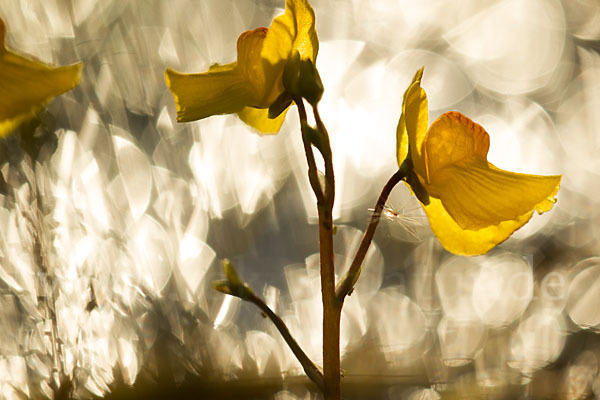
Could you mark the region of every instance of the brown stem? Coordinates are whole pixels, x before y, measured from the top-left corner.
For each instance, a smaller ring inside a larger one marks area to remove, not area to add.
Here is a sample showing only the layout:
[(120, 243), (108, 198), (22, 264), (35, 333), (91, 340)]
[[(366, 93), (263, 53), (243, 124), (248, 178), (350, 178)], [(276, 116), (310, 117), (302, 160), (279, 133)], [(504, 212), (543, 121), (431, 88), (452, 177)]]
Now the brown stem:
[(246, 299), (259, 307), (263, 313), (269, 317), (276, 327), (302, 366), (306, 374), (317, 386), (322, 392), (324, 388), (323, 374), (319, 368), (306, 354), (292, 336), (289, 330), (281, 318), (274, 313), (259, 297), (253, 295)]
[[(312, 107), (320, 137), (319, 150), (323, 156), (325, 163), (325, 194), (319, 182), (313, 183), (317, 174), (312, 145), (307, 141), (307, 137), (303, 133), (303, 139), (309, 170), (309, 180), (317, 198), (319, 229), (320, 265), (321, 286), (323, 309), (323, 348), (324, 394), (325, 400), (341, 400), (340, 361), (340, 351), (339, 347), (340, 333), (340, 324), (342, 304), (336, 296), (335, 285), (334, 255), (333, 246), (333, 223), (332, 212), (335, 195), (335, 182), (329, 137), (316, 107)], [(301, 126), (307, 125), (306, 112), (302, 100), (297, 101)]]
[(333, 207), (335, 196), (335, 182), (333, 165), (332, 154), (328, 132), (320, 116), (317, 106), (313, 106), (313, 114), (319, 131), (321, 132), (324, 146), (321, 149), (325, 164), (326, 190), (325, 195), (325, 199), (328, 207), (332, 209)]
[(318, 203), (324, 202), (325, 198), (318, 176), (318, 172), (311, 143), (309, 143), (306, 139), (304, 128), (307, 121), (307, 117), (305, 107), (302, 99), (297, 99), (295, 102), (298, 109), (301, 126), (303, 142), (306, 157), (308, 166), (308, 172), (309, 182), (317, 199)]
[(388, 181), (382, 190), (376, 204), (367, 229), (364, 234), (361, 242), (351, 265), (345, 276), (341, 279), (336, 288), (336, 296), (339, 301), (343, 302), (346, 296), (352, 291), (361, 271), (362, 264), (371, 243), (380, 219), (383, 208), (394, 186), (401, 181), (412, 167), (409, 163), (404, 163), (401, 167)]
[(335, 278), (334, 263), (333, 242), (332, 209), (329, 207), (319, 207), (319, 239), (321, 263), (321, 279), (323, 310), (323, 359), (325, 386), (324, 396), (326, 400), (338, 400), (341, 398), (340, 365), (340, 350), (339, 346), (340, 334), (340, 324), (342, 304), (337, 298), (335, 290)]

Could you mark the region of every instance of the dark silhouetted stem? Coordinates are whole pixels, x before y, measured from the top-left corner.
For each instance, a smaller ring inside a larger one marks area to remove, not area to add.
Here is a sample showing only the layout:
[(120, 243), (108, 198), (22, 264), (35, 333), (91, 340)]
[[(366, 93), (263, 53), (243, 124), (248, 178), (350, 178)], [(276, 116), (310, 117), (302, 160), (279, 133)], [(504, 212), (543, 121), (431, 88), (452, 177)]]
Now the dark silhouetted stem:
[(353, 289), (355, 284), (359, 277), (364, 259), (371, 243), (380, 220), (382, 211), (391, 192), (395, 185), (405, 178), (408, 173), (412, 168), (411, 162), (404, 162), (401, 167), (388, 181), (382, 190), (376, 204), (369, 224), (364, 234), (356, 254), (350, 267), (347, 273), (340, 281), (336, 289), (336, 296), (339, 301), (343, 302), (345, 298)]
[(295, 100), (298, 109), (303, 135), (303, 139), (309, 170), (309, 179), (317, 200), (319, 230), (320, 270), (323, 311), (323, 356), (324, 388), (323, 392), (325, 400), (341, 400), (340, 351), (339, 345), (340, 335), (340, 324), (342, 304), (336, 297), (333, 242), (333, 223), (332, 212), (335, 195), (335, 182), (329, 136), (316, 107), (313, 110), (319, 135), (317, 148), (322, 154), (325, 164), (325, 188), (323, 189), (319, 180), (314, 158), (313, 148), (304, 129), (307, 125), (306, 112), (302, 99)]
[(292, 336), (289, 330), (281, 318), (274, 313), (259, 297), (253, 295), (247, 299), (247, 300), (258, 306), (261, 310), (274, 324), (302, 366), (306, 374), (317, 386), (322, 392), (324, 388), (323, 374), (318, 366), (314, 364), (310, 358), (306, 354)]

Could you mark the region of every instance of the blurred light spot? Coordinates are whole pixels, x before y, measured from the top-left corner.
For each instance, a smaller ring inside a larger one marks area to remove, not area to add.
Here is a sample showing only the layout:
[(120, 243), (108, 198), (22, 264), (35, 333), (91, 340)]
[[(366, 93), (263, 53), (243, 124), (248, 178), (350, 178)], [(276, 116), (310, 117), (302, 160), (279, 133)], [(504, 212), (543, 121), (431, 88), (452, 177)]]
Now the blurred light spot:
[(368, 328), (368, 317), (366, 307), (366, 301), (362, 301), (360, 296), (353, 295), (345, 298), (343, 310), (342, 311), (340, 334), (340, 350), (342, 354), (342, 359), (346, 352), (350, 351), (351, 347), (360, 343), (367, 332)]
[(565, 378), (567, 389), (567, 399), (574, 400), (589, 398), (592, 393), (592, 385), (598, 373), (598, 360), (595, 354), (591, 351), (588, 350), (581, 353), (568, 368), (568, 372)]
[(458, 321), (464, 321), (479, 320), (478, 314), (474, 306), (474, 297), (475, 283), (479, 276), (481, 268), (480, 264), (473, 258), (466, 258), (453, 256), (442, 264), (437, 271), (435, 279), (441, 303), (446, 316)]
[(131, 230), (131, 250), (136, 264), (138, 276), (148, 290), (152, 290), (155, 294), (160, 294), (171, 275), (172, 270), (175, 257), (168, 234), (162, 226), (155, 220), (147, 215), (143, 215)]
[(490, 135), (490, 148), (487, 159), (494, 164), (506, 170), (532, 174), (555, 174), (560, 173), (556, 157), (560, 147), (555, 144), (556, 129), (552, 120), (547, 111), (538, 104), (525, 98), (503, 100), (501, 107), (492, 114), (488, 111), (479, 116), (473, 117), (475, 121), (483, 126)]
[(15, 339), (19, 334), (19, 320), (21, 317), (19, 310), (15, 301), (15, 297), (11, 295), (0, 295), (0, 321), (2, 321), (2, 329), (4, 334), (0, 336), (0, 356), (9, 356), (18, 355), (19, 353), (18, 343)]
[[(383, 277), (384, 265), (383, 257), (377, 245), (373, 242), (367, 251), (362, 267), (360, 278), (356, 284), (353, 292), (358, 295), (362, 302), (367, 300), (373, 296), (381, 286)], [(334, 238), (334, 244), (336, 271), (337, 279), (340, 279), (348, 270), (362, 240), (363, 232), (355, 228), (349, 226), (339, 225)], [(317, 255), (312, 256), (318, 259)]]
[(139, 328), (140, 326), (142, 343), (146, 346), (146, 349), (150, 349), (153, 345), (158, 335), (158, 322), (155, 314), (151, 312), (147, 311), (140, 316), (137, 321)]
[(434, 390), (432, 389), (420, 389), (413, 391), (407, 398), (407, 400), (438, 400), (442, 398), (440, 394)]
[(574, 277), (569, 286), (566, 311), (573, 322), (583, 328), (592, 328), (600, 325), (600, 296), (597, 295), (600, 293), (600, 259), (596, 258), (588, 261), (590, 261), (591, 265), (582, 270)]
[[(242, 369), (242, 359), (246, 353), (243, 350), (243, 340), (236, 334), (225, 329), (220, 329), (216, 330), (212, 330), (209, 340), (206, 344), (206, 348), (210, 353), (210, 357), (213, 367), (211, 373), (222, 379), (232, 379), (236, 377), (236, 372)], [(235, 300), (240, 300), (231, 296), (226, 296)]]
[[(281, 306), (280, 310), (289, 310), (280, 316), (284, 321), (301, 347), (314, 362), (320, 363), (322, 359), (322, 314), (321, 291), (314, 288), (320, 288), (319, 261), (319, 254), (314, 254), (306, 258), (305, 264), (292, 264), (284, 267), (284, 273), (287, 284), (287, 289), (290, 295), (290, 303)], [(295, 357), (290, 357), (292, 352), (285, 352), (288, 356), (281, 369), (291, 368), (298, 369), (298, 363)]]
[(555, 360), (560, 354), (563, 349), (565, 342), (565, 322), (561, 315), (557, 313), (549, 313), (547, 309), (535, 312), (522, 321), (517, 329), (513, 334), (511, 341), (511, 352), (514, 359), (508, 363), (511, 367), (519, 369), (525, 374), (529, 374), (538, 369)]
[(483, 260), (479, 275), (474, 282), (473, 299), (474, 308), (482, 321), (492, 327), (499, 327), (508, 325), (520, 316), (527, 307), (532, 298), (533, 292), (533, 274), (530, 265), (523, 259), (516, 255), (506, 253), (485, 257)]
[(222, 302), (213, 324), (214, 329), (217, 329), (231, 323), (235, 312), (239, 307), (240, 299), (236, 297), (232, 296), (225, 295)]
[(175, 48), (174, 42), (171, 33), (170, 29), (166, 29), (164, 34), (160, 42), (158, 53), (162, 62), (166, 65), (179, 65), (179, 58)]
[(201, 126), (201, 141), (194, 143), (190, 150), (188, 161), (199, 189), (200, 200), (207, 211), (215, 217), (222, 218), (225, 211), (238, 206), (243, 214), (238, 222), (243, 226), (259, 210), (267, 205), (289, 171), (286, 159), (286, 152), (282, 149), (285, 139), (283, 134), (263, 137), (249, 132), (247, 127), (234, 116), (218, 118), (209, 118), (198, 122), (196, 126)]
[[(402, 100), (402, 95), (408, 87), (415, 72), (424, 65), (425, 69), (421, 86), (427, 91), (429, 110), (438, 110), (450, 108), (471, 93), (473, 89), (473, 85), (469, 80), (460, 65), (443, 56), (430, 51), (418, 49), (412, 49), (401, 52), (388, 62), (385, 68), (385, 84), (381, 96), (387, 102), (393, 104), (388, 110), (401, 110)], [(396, 111), (395, 116), (399, 119), (398, 111)]]
[(451, 367), (457, 367), (465, 365), (472, 361), (476, 354), (482, 347), (485, 341), (485, 336), (486, 330), (484, 325), (477, 321), (458, 321), (445, 317), (440, 322), (437, 329), (444, 363)]
[(425, 317), (419, 307), (395, 287), (389, 287), (378, 292), (370, 301), (368, 318), (370, 324), (378, 338), (381, 350), (388, 362), (393, 366), (403, 365), (421, 356), (424, 351), (424, 341), (427, 330)]
[(472, 16), (458, 25), (444, 36), (458, 54), (466, 58), (465, 62), (469, 67), (469, 71), (482, 86), (506, 94), (518, 94), (533, 91), (549, 84), (562, 57), (566, 34), (564, 17), (560, 3), (554, 0), (533, 0), (524, 2), (519, 0), (503, 0)]
[(202, 280), (212, 262), (213, 262), (216, 256), (213, 250), (201, 240), (194, 236), (186, 234), (182, 239), (180, 245), (179, 257), (180, 261), (179, 265), (180, 271), (185, 279), (189, 290), (194, 293)]
[(254, 330), (247, 333), (245, 343), (248, 354), (256, 363), (258, 369), (258, 373), (261, 377), (268, 376), (273, 376), (280, 373), (280, 363), (278, 357), (279, 343), (271, 336), (263, 332)]
[(337, 101), (339, 96), (343, 91), (347, 82), (348, 75), (352, 76), (360, 70), (360, 66), (355, 65), (357, 58), (363, 50), (365, 46), (365, 42), (357, 40), (334, 40), (330, 41), (319, 43), (319, 52), (317, 60), (317, 67), (322, 80), (327, 86), (322, 102), (328, 102)]
[[(423, 310), (429, 321), (433, 319), (437, 322), (440, 311), (440, 303), (435, 278), (435, 272), (438, 268), (441, 251), (441, 246), (436, 238), (429, 238), (418, 246), (410, 257), (409, 261), (415, 272), (412, 281), (410, 284), (412, 288), (411, 292), (415, 301)], [(430, 322), (429, 326), (433, 325)]]
[(582, 39), (593, 40), (600, 39), (600, 4), (594, 0), (569, 0), (562, 2), (566, 17), (569, 30), (573, 35)]
[(123, 338), (119, 338), (118, 341), (119, 363), (121, 370), (123, 381), (128, 385), (132, 385), (135, 381), (137, 375), (138, 369), (138, 361), (135, 349), (130, 341)]
[(135, 219), (140, 218), (149, 204), (152, 187), (152, 178), (150, 164), (147, 158), (138, 147), (129, 141), (119, 136), (113, 136), (113, 139), (117, 161), (122, 178), (126, 197), (128, 201), (131, 214)]
[(21, 397), (17, 392), (21, 392), (27, 396), (29, 396), (29, 390), (27, 382), (27, 371), (25, 359), (19, 356), (9, 356), (7, 357), (0, 357), (0, 383), (3, 387), (1, 392), (4, 398), (5, 390), (7, 398), (21, 399)]
[[(594, 52), (590, 54), (592, 61), (591, 65), (569, 84), (563, 101), (558, 109), (557, 122), (560, 142), (567, 153), (570, 161), (580, 167), (595, 173), (600, 169), (600, 160), (597, 156), (600, 149), (600, 139), (597, 133), (600, 129), (600, 115), (597, 111), (600, 107), (600, 55)], [(594, 197), (598, 195), (598, 187), (586, 183), (579, 187), (586, 195)]]

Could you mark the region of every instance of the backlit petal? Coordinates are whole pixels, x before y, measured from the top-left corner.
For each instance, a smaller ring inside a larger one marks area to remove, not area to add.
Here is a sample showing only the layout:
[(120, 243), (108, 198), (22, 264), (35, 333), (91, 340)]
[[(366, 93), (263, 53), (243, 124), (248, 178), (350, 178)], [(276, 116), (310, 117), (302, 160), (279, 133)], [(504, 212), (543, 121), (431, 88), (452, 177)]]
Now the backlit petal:
[(441, 201), (435, 198), (430, 198), (430, 205), (424, 206), (432, 231), (446, 250), (455, 254), (468, 256), (484, 254), (505, 240), (515, 231), (528, 222), (533, 212), (534, 211), (530, 211), (513, 220), (504, 221), (497, 225), (490, 226), (477, 230), (466, 230), (460, 227), (448, 213), (443, 206)]
[(481, 160), (487, 160), (487, 155), (489, 147), (489, 136), (485, 130), (479, 125), (460, 113), (456, 112), (447, 112), (434, 121), (430, 127), (423, 143), (424, 151), (427, 161), (427, 167), (429, 175), (428, 183), (435, 179), (436, 172), (449, 165), (463, 161), (474, 157)]
[(402, 111), (397, 127), (396, 136), (397, 139), (396, 154), (398, 166), (400, 166), (407, 156), (408, 154), (409, 143), (404, 112), (405, 105), (408, 92), (412, 84), (416, 82), (420, 83), (423, 75), (424, 67), (422, 67), (415, 74), (411, 83), (405, 92), (403, 96)]
[[(53, 98), (73, 88), (78, 84), (81, 70), (83, 66), (81, 63), (62, 67), (54, 67), (12, 52), (4, 47), (4, 43), (0, 41), (0, 137), (4, 136), (12, 131), (21, 123), (36, 114)], [(0, 39), (4, 39), (5, 25), (0, 18)]]
[(283, 86), (280, 78), (282, 73), (273, 73), (269, 68), (265, 69), (265, 63), (261, 56), (264, 41), (267, 34), (267, 28), (263, 27), (242, 33), (238, 39), (237, 47), (238, 55), (238, 66), (240, 71), (247, 80), (252, 90), (253, 99), (249, 106), (264, 108), (268, 108), (277, 98), (283, 91)]
[(427, 95), (420, 85), (420, 79), (410, 86), (406, 94), (406, 99), (403, 105), (403, 113), (405, 120), (406, 130), (409, 141), (410, 151), (415, 171), (421, 176), (427, 179), (428, 175), (426, 155), (423, 151), (423, 142), (427, 131), (428, 123), (428, 104)]
[(246, 80), (237, 67), (237, 63), (232, 63), (224, 66), (219, 66), (204, 73), (192, 74), (184, 74), (174, 71), (170, 68), (166, 70), (165, 75), (166, 83), (174, 96), (177, 112), (177, 121), (182, 122), (192, 121), (219, 114), (226, 114), (239, 112), (246, 106), (251, 105), (253, 99), (250, 88)]
[(278, 133), (283, 123), (289, 107), (284, 110), (280, 115), (273, 119), (268, 119), (268, 109), (259, 109), (251, 107), (246, 107), (238, 113), (239, 118), (247, 124), (257, 130), (259, 134), (274, 134)]
[(468, 160), (453, 164), (440, 170), (436, 173), (434, 182), (428, 188), (431, 195), (440, 199), (444, 207), (450, 215), (462, 229), (475, 230), (492, 225), (497, 225), (503, 221), (514, 220), (531, 211), (536, 210), (541, 213), (550, 209), (555, 201), (554, 196), (558, 192), (561, 176), (541, 176), (515, 173), (502, 170), (482, 160), (474, 159)]
[[(261, 55), (265, 61), (265, 70), (268, 76), (281, 76), (285, 63), (296, 49), (302, 59), (309, 59), (315, 62), (319, 46), (317, 34), (315, 28), (315, 16), (314, 11), (307, 0), (286, 0), (285, 13), (274, 19), (269, 29), (264, 42)], [(276, 81), (280, 82), (281, 78)]]

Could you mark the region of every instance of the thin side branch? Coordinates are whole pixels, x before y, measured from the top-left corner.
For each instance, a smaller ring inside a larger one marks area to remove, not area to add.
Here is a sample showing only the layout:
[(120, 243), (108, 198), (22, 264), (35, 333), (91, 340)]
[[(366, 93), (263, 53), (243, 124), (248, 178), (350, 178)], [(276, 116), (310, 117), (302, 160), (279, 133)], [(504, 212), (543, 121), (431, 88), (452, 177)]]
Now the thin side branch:
[(289, 330), (281, 318), (274, 313), (266, 304), (263, 300), (253, 294), (247, 300), (258, 306), (261, 310), (274, 324), (302, 366), (306, 374), (317, 386), (322, 393), (324, 390), (324, 385), (323, 374), (320, 369), (306, 354), (292, 336)]
[(406, 162), (402, 166), (388, 181), (383, 188), (375, 206), (371, 218), (370, 222), (364, 234), (361, 242), (351, 265), (347, 273), (339, 282), (336, 288), (336, 296), (342, 303), (346, 296), (351, 293), (360, 275), (364, 259), (374, 236), (377, 227), (379, 223), (382, 211), (392, 190), (398, 182), (404, 179), (413, 166)]

